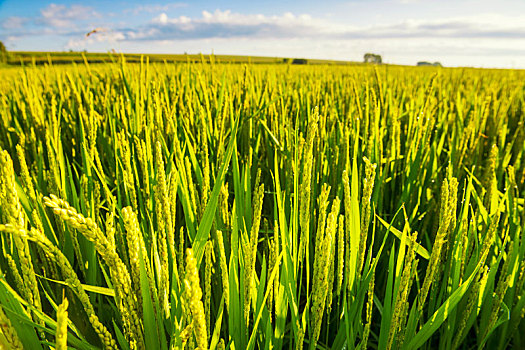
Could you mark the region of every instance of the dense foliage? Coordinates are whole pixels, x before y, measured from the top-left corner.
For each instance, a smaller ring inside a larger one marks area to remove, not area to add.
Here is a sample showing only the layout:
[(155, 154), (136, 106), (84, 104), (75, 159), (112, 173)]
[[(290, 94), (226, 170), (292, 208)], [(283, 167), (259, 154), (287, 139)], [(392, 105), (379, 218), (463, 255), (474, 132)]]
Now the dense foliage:
[(202, 349), (376, 348), (381, 349), (525, 348), (525, 242), (524, 231), (525, 165), (525, 71), (359, 66), (183, 64), (115, 64), (5, 69), (0, 86), (0, 343), (14, 348), (39, 348)]
[(4, 44), (0, 40), (0, 63), (7, 63), (8, 59), (8, 52)]

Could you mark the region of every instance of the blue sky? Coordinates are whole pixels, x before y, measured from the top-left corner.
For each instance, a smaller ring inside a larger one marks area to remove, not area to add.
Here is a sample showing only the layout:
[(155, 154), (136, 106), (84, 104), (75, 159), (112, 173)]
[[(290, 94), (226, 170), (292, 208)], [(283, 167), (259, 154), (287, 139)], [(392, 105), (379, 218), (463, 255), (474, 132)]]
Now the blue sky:
[[(525, 0), (449, 0), (435, 1), (425, 0), (275, 1), (271, 0), (258, 2), (240, 1), (217, 2), (211, 1), (164, 2), (130, 1), (46, 1), (0, 0), (0, 38), (10, 50), (47, 51), (87, 50), (93, 52), (105, 52), (109, 51), (145, 53), (204, 53), (340, 59), (360, 61), (366, 51), (381, 54), (385, 63), (414, 64), (418, 61), (439, 61), (448, 66), (463, 66), (517, 68), (525, 68)], [(86, 36), (93, 29), (96, 33)]]

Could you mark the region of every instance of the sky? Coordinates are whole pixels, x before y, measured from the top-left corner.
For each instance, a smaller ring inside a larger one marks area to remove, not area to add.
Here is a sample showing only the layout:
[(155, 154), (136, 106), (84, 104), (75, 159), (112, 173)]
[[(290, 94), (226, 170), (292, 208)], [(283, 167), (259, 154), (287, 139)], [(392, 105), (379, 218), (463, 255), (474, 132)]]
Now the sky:
[(391, 0), (257, 1), (189, 1), (185, 2), (109, 1), (94, 0), (87, 2), (72, 1), (0, 0), (0, 38), (9, 50), (26, 51), (72, 51), (142, 53), (191, 53), (311, 58), (362, 61), (366, 52), (381, 54), (384, 63), (413, 65), (420, 61), (440, 62), (445, 66), (459, 66), (513, 68), (525, 69), (525, 0), (440, 0)]

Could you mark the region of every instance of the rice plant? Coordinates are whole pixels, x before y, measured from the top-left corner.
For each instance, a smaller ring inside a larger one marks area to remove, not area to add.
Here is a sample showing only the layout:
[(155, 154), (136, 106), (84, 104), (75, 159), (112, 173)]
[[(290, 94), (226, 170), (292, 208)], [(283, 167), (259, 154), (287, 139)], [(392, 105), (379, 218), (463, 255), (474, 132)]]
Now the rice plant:
[(525, 347), (525, 211), (525, 71), (395, 67), (345, 66), (238, 65), (210, 62), (169, 64), (127, 63), (123, 60), (99, 65), (29, 66), (1, 71), (0, 95), (0, 347), (20, 349), (394, 349), (505, 349)]

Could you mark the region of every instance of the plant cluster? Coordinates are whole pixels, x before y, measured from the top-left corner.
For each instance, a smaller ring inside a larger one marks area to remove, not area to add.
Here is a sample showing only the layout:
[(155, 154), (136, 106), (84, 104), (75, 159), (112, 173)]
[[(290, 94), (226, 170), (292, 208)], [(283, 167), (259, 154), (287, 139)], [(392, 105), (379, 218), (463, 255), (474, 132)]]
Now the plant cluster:
[(17, 349), (285, 349), (477, 349), (524, 348), (525, 282), (525, 72), (513, 71), (366, 66), (236, 65), (211, 63), (155, 64), (118, 64), (27, 67), (9, 71), (0, 87), (0, 345)]

